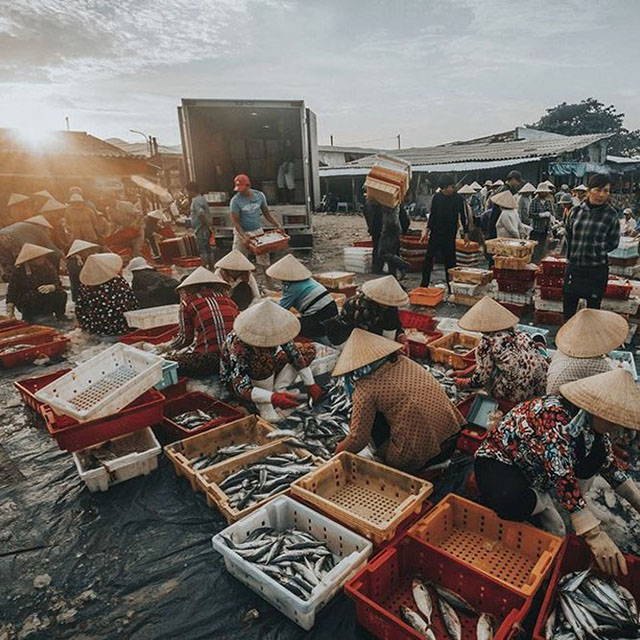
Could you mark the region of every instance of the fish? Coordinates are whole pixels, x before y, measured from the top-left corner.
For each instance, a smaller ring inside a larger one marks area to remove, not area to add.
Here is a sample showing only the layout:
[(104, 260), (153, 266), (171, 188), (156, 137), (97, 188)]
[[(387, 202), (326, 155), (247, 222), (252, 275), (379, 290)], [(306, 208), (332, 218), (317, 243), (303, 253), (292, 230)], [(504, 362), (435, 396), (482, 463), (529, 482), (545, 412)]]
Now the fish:
[(475, 617), (478, 616), (478, 612), (474, 609), (472, 605), (459, 595), (444, 587), (432, 583), (431, 585), (435, 590), (440, 598), (444, 600), (457, 610), (467, 615)]
[[(418, 633), (425, 638), (432, 638), (428, 635), (430, 628), (420, 615), (413, 610), (406, 606), (401, 605), (400, 610), (403, 620)], [(433, 632), (431, 632), (431, 636), (433, 636)]]
[(478, 619), (476, 627), (476, 634), (477, 640), (492, 640), (494, 636), (494, 621), (492, 617), (488, 614), (482, 613)]
[(205, 412), (200, 409), (196, 409), (196, 410), (183, 413), (171, 418), (172, 421), (185, 428), (190, 430), (204, 425), (221, 416), (212, 411)]
[(427, 586), (420, 580), (416, 578), (412, 583), (412, 592), (414, 600), (419, 611), (426, 620), (429, 626), (432, 624), (433, 604)]
[(459, 617), (452, 605), (445, 599), (441, 597), (438, 600), (438, 608), (445, 627), (451, 640), (462, 640), (462, 629)]

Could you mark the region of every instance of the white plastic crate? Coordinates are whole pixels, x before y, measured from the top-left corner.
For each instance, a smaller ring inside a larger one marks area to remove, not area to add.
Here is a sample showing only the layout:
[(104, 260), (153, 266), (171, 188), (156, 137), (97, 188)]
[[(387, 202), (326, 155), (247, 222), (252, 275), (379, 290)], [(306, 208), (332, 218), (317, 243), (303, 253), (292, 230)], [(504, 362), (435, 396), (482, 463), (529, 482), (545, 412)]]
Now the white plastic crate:
[(372, 261), (373, 249), (366, 247), (345, 247), (343, 250), (344, 265), (346, 270), (357, 273), (367, 273), (371, 271), (372, 265)]
[(35, 398), (48, 405), (56, 412), (68, 415), (81, 422), (96, 419), (118, 412), (152, 387), (161, 380), (164, 359), (158, 356), (121, 343), (118, 343), (82, 364), (37, 392)]
[(631, 373), (635, 381), (638, 381), (638, 375), (633, 353), (622, 350), (614, 350), (607, 355), (613, 361)]
[(484, 296), (488, 290), (488, 286), (486, 285), (477, 284), (452, 281), (451, 284), (452, 293), (456, 295), (473, 296)]
[(532, 290), (526, 293), (503, 292), (498, 290), (491, 294), (494, 299), (500, 302), (507, 302), (517, 304), (530, 304), (533, 300), (534, 295)]
[(601, 308), (605, 310), (613, 311), (617, 313), (632, 315), (636, 315), (640, 301), (637, 297), (631, 297), (627, 300), (621, 300), (609, 298), (602, 298)]
[(314, 346), (316, 349), (316, 357), (311, 363), (310, 367), (314, 375), (317, 376), (332, 372), (341, 352), (338, 350), (323, 344), (313, 342)]
[(541, 298), (540, 295), (536, 295), (534, 299), (534, 307), (536, 310), (552, 312), (563, 312), (563, 300), (546, 300)]
[(141, 475), (147, 475), (158, 467), (158, 458), (162, 448), (150, 428), (148, 427), (139, 431), (116, 438), (109, 442), (117, 443), (131, 452), (110, 461), (103, 462), (101, 467), (96, 469), (85, 469), (82, 461), (83, 455), (93, 449), (103, 446), (105, 443), (73, 453), (73, 459), (80, 477), (91, 492), (106, 491), (113, 485)]
[(179, 304), (174, 304), (125, 312), (124, 315), (129, 327), (136, 329), (146, 329), (173, 324), (179, 324)]
[[(239, 580), (304, 629), (309, 630), (314, 626), (316, 614), (343, 586), (351, 576), (364, 567), (372, 550), (372, 543), (362, 536), (306, 506), (286, 496), (280, 496), (211, 538), (213, 547), (223, 556), (227, 570)], [(265, 525), (281, 531), (293, 527), (309, 533), (326, 544), (336, 559), (336, 566), (326, 575), (307, 600), (299, 598), (253, 564), (246, 561), (226, 545), (222, 539), (223, 535), (238, 543), (244, 541), (252, 531)]]

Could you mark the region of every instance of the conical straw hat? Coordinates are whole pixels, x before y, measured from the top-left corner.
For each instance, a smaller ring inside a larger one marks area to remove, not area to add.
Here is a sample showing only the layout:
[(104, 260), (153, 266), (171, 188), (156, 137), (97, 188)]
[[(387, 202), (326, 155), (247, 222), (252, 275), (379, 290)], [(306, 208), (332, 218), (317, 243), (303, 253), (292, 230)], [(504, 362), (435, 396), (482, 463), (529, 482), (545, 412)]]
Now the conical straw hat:
[(482, 189), (482, 187), (477, 181), (473, 181), (470, 186), (475, 190), (477, 191)]
[(527, 194), (534, 193), (536, 189), (534, 185), (529, 182), (528, 182), (517, 192), (520, 194)]
[(619, 367), (611, 371), (564, 384), (560, 388), (560, 393), (573, 404), (593, 415), (629, 429), (640, 430), (640, 389), (629, 372)]
[(332, 374), (334, 377), (343, 375), (350, 372), (372, 363), (401, 349), (403, 345), (383, 337), (355, 327), (344, 347)]
[(573, 188), (573, 190), (580, 191), (586, 191), (588, 190), (586, 186), (582, 184), (580, 184)]
[(15, 267), (21, 264), (42, 256), (53, 253), (53, 250), (30, 243), (25, 243), (22, 247), (15, 261)]
[(66, 209), (66, 205), (59, 202), (55, 200), (48, 200), (41, 208), (39, 211), (40, 214), (51, 212), (64, 210)]
[(264, 348), (280, 346), (294, 339), (300, 333), (300, 322), (293, 314), (281, 307), (272, 300), (266, 299), (241, 312), (234, 321), (234, 329), (240, 340), (251, 346)]
[(550, 193), (549, 185), (545, 182), (540, 182), (542, 183), (539, 183), (535, 190), (535, 193)]
[(498, 179), (497, 181), (493, 182), (493, 187), (499, 186), (503, 186), (504, 184), (504, 182), (502, 180)]
[(193, 271), (187, 278), (176, 287), (176, 289), (201, 284), (223, 284), (228, 286), (228, 283), (220, 276), (207, 269), (204, 267), (200, 266)]
[(490, 332), (508, 329), (515, 326), (518, 322), (518, 317), (492, 298), (485, 296), (463, 315), (458, 322), (459, 327), (464, 330), (480, 332)]
[(127, 266), (129, 271), (132, 272), (142, 270), (153, 269), (153, 267), (147, 262), (145, 258), (141, 256), (138, 256), (131, 259)]
[(32, 195), (47, 199), (48, 200), (55, 200), (54, 196), (51, 194), (46, 190), (43, 190), (36, 192)]
[(457, 190), (458, 194), (466, 195), (467, 194), (473, 194), (475, 193), (475, 189), (470, 185), (464, 185), (459, 189)]
[(544, 184), (546, 184), (549, 188), (550, 189), (554, 189), (556, 188), (554, 183), (549, 180), (545, 181), (544, 180)]
[(514, 209), (517, 207), (517, 203), (510, 191), (504, 191), (492, 196), (491, 197), (491, 201), (501, 207), (507, 209)]
[(86, 261), (79, 275), (80, 282), (85, 285), (90, 286), (96, 286), (107, 282), (117, 276), (122, 268), (123, 262), (122, 258), (118, 255), (113, 253), (97, 253), (89, 256)]
[(22, 194), (12, 193), (9, 198), (7, 205), (9, 207), (13, 206), (22, 202), (27, 201), (31, 198)]
[(41, 215), (37, 215), (32, 217), (25, 220), (25, 222), (33, 224), (49, 229), (53, 228), (51, 224)]
[(251, 271), (255, 270), (255, 266), (238, 250), (232, 250), (222, 258), (215, 263), (215, 267), (222, 269), (238, 271)]
[(562, 326), (557, 333), (555, 340), (558, 349), (564, 354), (578, 358), (588, 358), (604, 355), (617, 348), (623, 344), (628, 334), (629, 329), (627, 321), (616, 313), (604, 310), (588, 309), (582, 309)]
[(362, 285), (361, 290), (364, 295), (375, 302), (386, 306), (395, 307), (399, 307), (407, 304), (409, 299), (405, 290), (403, 289), (394, 276), (390, 275), (368, 281)]
[(273, 278), (284, 281), (300, 281), (308, 279), (312, 276), (311, 272), (298, 260), (292, 254), (288, 254), (269, 267), (266, 271), (266, 275)]
[(94, 248), (98, 248), (100, 245), (79, 239), (73, 240), (73, 242), (66, 256), (69, 257), (87, 249)]

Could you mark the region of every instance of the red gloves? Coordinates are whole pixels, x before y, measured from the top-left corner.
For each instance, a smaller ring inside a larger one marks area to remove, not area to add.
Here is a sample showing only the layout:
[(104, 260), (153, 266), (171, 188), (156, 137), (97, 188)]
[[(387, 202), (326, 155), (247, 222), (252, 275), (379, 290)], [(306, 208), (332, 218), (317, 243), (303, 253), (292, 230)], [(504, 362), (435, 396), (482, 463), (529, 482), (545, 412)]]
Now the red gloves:
[(323, 390), (318, 384), (314, 384), (306, 388), (308, 392), (314, 403), (317, 403), (323, 395)]
[(297, 399), (293, 394), (286, 392), (281, 392), (279, 393), (273, 393), (271, 401), (274, 407), (284, 409), (288, 409), (298, 407), (299, 403)]
[(470, 378), (464, 378), (456, 377), (454, 380), (457, 387), (461, 389), (467, 388), (469, 386), (470, 382)]
[(345, 447), (346, 439), (344, 439), (337, 445), (335, 451), (334, 450), (334, 455), (336, 455), (344, 451)]

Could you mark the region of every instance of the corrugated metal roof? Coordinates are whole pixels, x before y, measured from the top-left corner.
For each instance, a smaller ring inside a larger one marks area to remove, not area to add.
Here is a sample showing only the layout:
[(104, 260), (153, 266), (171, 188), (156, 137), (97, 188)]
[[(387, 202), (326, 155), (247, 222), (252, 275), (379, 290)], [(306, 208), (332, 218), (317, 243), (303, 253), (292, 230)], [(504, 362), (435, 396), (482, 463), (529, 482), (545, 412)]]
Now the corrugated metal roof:
[[(474, 161), (479, 162), (540, 157), (554, 157), (583, 148), (593, 143), (611, 136), (613, 134), (589, 134), (591, 135), (571, 136), (559, 139), (533, 140), (521, 140), (506, 142), (461, 144), (421, 148), (412, 148), (387, 152), (408, 161), (413, 165), (449, 164)], [(342, 167), (371, 167), (374, 162), (374, 156), (368, 156), (349, 163)]]
[(640, 164), (640, 156), (636, 157), (626, 157), (611, 155), (607, 155), (607, 161), (612, 162), (618, 164)]
[(12, 129), (0, 128), (0, 154), (20, 154), (25, 153), (30, 154), (37, 153), (45, 155), (60, 155), (90, 157), (133, 158), (139, 157), (128, 153), (119, 148), (85, 132), (77, 131), (55, 131), (46, 134), (41, 144), (34, 145), (27, 143), (18, 131)]

